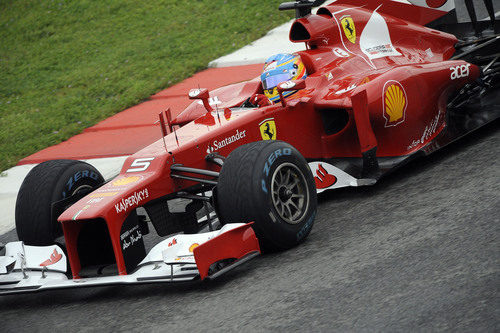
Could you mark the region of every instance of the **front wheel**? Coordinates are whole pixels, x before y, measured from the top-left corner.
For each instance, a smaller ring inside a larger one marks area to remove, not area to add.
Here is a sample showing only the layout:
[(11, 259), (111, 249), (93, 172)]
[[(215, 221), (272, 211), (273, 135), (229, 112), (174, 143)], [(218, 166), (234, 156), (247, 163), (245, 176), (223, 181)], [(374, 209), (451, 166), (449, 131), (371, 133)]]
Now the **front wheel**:
[(295, 246), (304, 240), (312, 229), (317, 208), (316, 190), (314, 180), (306, 160), (294, 147), (287, 143), (280, 141), (261, 141), (247, 144), (239, 147), (232, 152), (225, 161), (220, 173), (217, 188), (217, 204), (222, 223), (241, 222), (254, 222), (254, 229), (263, 249), (268, 251), (283, 250)]
[(35, 166), (28, 174), (21, 185), (17, 198), (15, 216), (18, 238), (26, 244), (42, 246), (53, 244), (56, 238), (62, 235), (62, 228), (56, 220), (57, 216), (52, 216), (52, 204), (56, 202), (70, 197), (76, 194), (88, 192), (104, 182), (103, 176), (91, 165), (82, 161), (70, 160), (51, 160)]

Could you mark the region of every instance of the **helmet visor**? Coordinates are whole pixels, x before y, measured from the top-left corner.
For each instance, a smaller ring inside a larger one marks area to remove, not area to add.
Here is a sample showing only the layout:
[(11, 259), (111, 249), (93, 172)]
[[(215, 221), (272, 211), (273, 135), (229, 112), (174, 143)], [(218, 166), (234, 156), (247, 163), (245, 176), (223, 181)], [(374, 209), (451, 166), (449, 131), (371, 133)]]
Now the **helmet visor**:
[(277, 86), (279, 83), (287, 81), (291, 78), (289, 73), (284, 73), (282, 74), (272, 75), (267, 78), (263, 81), (263, 88), (267, 90), (267, 89), (271, 89)]

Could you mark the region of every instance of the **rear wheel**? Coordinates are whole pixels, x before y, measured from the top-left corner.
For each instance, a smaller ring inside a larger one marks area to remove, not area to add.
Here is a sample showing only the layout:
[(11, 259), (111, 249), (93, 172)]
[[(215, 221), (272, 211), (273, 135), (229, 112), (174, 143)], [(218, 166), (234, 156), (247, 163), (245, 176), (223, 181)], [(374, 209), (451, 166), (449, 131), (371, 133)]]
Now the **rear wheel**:
[(56, 220), (58, 216), (52, 216), (52, 204), (63, 199), (67, 199), (78, 193), (88, 192), (104, 182), (102, 175), (91, 165), (82, 161), (70, 160), (52, 160), (39, 164), (28, 173), (21, 186), (17, 198), (15, 215), (18, 238), (26, 244), (40, 246), (53, 244), (56, 238), (62, 235), (62, 228)]
[(306, 161), (303, 157), (293, 146), (281, 141), (261, 141), (247, 144), (237, 148), (226, 159), (220, 173), (217, 188), (217, 204), (222, 223), (254, 222), (254, 229), (264, 250), (270, 251), (287, 249), (303, 241), (309, 233), (313, 225), (317, 207), (316, 189), (313, 177)]

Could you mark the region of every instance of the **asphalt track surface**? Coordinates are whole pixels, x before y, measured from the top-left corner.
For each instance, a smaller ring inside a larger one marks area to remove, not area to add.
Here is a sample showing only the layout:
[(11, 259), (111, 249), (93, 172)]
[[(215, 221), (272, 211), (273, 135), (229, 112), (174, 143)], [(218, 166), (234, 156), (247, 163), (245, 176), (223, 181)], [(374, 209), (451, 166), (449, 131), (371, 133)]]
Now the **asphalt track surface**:
[[(500, 283), (499, 247), (500, 205), (500, 127), (498, 121), (426, 158), (415, 161), (379, 182), (376, 186), (333, 191), (320, 196), (317, 221), (305, 244), (285, 252), (260, 256), (213, 282), (178, 285), (164, 285), (117, 286), (27, 294), (0, 297), (1, 331), (6, 332), (23, 331), (164, 331), (175, 329), (186, 331), (416, 331), (500, 331), (499, 287)], [(2, 242), (15, 240), (15, 233), (0, 236)]]

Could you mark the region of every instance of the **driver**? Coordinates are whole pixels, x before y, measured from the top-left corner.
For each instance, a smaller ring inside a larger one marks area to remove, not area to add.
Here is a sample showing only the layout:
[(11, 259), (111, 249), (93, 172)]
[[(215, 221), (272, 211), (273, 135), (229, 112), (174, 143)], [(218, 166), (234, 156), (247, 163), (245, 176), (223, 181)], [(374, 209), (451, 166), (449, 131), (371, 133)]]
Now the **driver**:
[[(264, 94), (254, 94), (249, 101), (253, 106), (261, 107), (270, 105), (279, 101), (280, 100), (277, 88), (277, 85), (283, 82), (291, 80), (305, 79), (307, 76), (306, 70), (303, 62), (298, 54), (293, 54), (281, 53), (271, 56), (266, 60), (261, 78)], [(286, 91), (282, 93), (284, 98), (296, 93), (296, 90), (292, 91)]]

